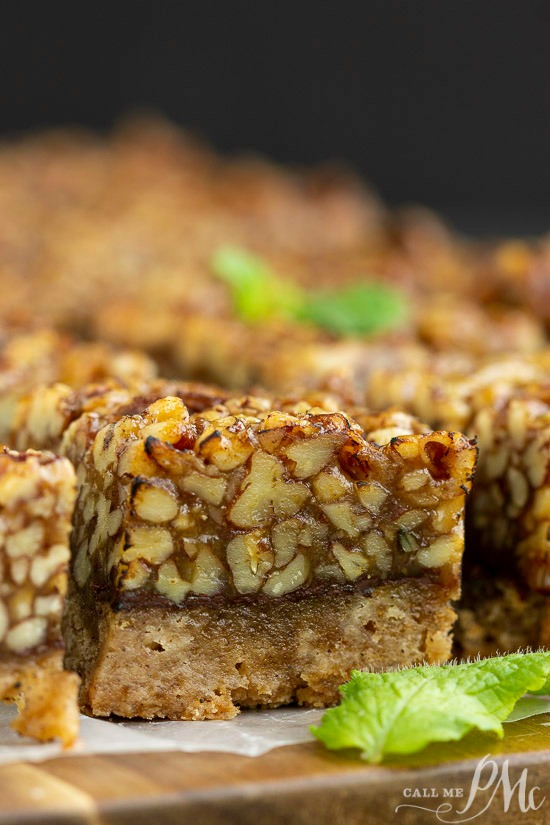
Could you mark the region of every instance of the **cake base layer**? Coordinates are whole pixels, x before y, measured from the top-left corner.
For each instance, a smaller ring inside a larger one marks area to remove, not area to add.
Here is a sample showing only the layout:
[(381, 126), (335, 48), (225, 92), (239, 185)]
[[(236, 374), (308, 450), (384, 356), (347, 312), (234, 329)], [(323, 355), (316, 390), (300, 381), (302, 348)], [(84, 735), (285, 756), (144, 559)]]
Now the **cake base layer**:
[(454, 633), (455, 638), (454, 653), (457, 657), (488, 656), (530, 648), (550, 647), (550, 597), (530, 591), (511, 578), (492, 576), (480, 570), (472, 570), (465, 578), (463, 586), (463, 596), (457, 608), (458, 618)]
[(84, 603), (81, 592), (70, 592), (65, 616), (66, 664), (82, 676), (81, 703), (83, 710), (97, 716), (185, 719), (228, 719), (237, 715), (239, 707), (272, 707), (296, 702), (302, 705), (320, 707), (338, 702), (338, 687), (347, 680), (352, 669), (380, 670), (422, 662), (436, 663), (446, 660), (451, 652), (450, 632), (455, 616), (442, 585), (426, 579), (406, 579), (380, 585), (367, 591), (336, 589), (290, 597), (197, 605), (187, 608), (137, 606), (117, 611), (103, 602)]
[(21, 734), (44, 741), (59, 738), (66, 747), (72, 744), (77, 737), (79, 728), (78, 695), (79, 680), (76, 674), (63, 671), (63, 653), (59, 648), (39, 656), (30, 656), (26, 658), (13, 656), (0, 659), (0, 700), (11, 701), (17, 704), (19, 713), (12, 726)]

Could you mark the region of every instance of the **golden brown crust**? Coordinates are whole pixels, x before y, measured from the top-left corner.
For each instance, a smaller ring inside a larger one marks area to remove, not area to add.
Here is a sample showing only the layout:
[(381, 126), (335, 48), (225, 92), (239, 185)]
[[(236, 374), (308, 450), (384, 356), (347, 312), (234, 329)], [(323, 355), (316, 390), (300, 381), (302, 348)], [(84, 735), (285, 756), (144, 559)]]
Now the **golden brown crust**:
[(433, 663), (445, 661), (450, 652), (450, 630), (455, 616), (440, 585), (424, 580), (406, 580), (379, 585), (366, 594), (334, 588), (320, 594), (306, 594), (302, 599), (282, 598), (256, 602), (196, 606), (190, 609), (150, 607), (114, 611), (107, 605), (92, 601), (87, 606), (74, 588), (69, 601), (64, 630), (68, 645), (66, 664), (82, 675), (81, 703), (89, 713), (103, 717), (113, 714), (128, 717), (186, 719), (231, 719), (241, 707), (273, 707), (295, 701), (302, 705), (320, 707), (338, 702), (339, 686), (347, 680), (352, 669), (380, 670), (427, 661)]

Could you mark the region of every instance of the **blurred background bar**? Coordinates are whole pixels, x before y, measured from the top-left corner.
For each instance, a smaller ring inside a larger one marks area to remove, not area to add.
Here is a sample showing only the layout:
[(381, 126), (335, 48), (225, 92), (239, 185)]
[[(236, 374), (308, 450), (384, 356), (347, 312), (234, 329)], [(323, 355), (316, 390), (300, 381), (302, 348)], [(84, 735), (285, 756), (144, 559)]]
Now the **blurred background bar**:
[(550, 166), (547, 155), (550, 144), (550, 3), (540, 0), (367, 0), (332, 4), (233, 2), (125, 2), (87, 6), (67, 2), (4, 4), (0, 29), (0, 64), (1, 80), (0, 132), (7, 134), (38, 127), (72, 122), (105, 129), (121, 114), (136, 108), (151, 108), (202, 134), (223, 150), (254, 150), (285, 162), (306, 163), (338, 158), (363, 172), (390, 203), (421, 202), (441, 210), (469, 232), (541, 232), (550, 226)]

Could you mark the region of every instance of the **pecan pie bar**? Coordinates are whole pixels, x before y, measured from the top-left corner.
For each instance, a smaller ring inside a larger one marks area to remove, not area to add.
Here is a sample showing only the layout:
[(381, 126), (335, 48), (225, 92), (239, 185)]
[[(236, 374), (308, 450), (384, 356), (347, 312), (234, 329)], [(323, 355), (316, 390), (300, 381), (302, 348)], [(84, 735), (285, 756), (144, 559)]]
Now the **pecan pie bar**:
[(337, 701), (338, 687), (354, 668), (380, 669), (422, 661), (438, 662), (448, 657), (454, 612), (449, 603), (459, 595), (464, 503), (476, 461), (476, 448), (461, 434), (421, 431), (407, 416), (356, 414), (373, 437), (354, 418), (301, 404), (274, 410), (273, 402), (262, 398), (230, 399), (191, 413), (180, 397), (161, 398), (139, 412), (104, 424), (94, 413), (83, 413), (65, 432), (61, 449), (76, 466), (79, 490), (74, 523), (71, 583), (64, 628), (68, 664), (83, 677), (81, 702), (92, 714), (196, 719), (233, 717), (239, 707), (279, 705), (293, 701), (316, 707)]
[(74, 470), (68, 460), (45, 453), (16, 453), (5, 449), (0, 454), (0, 698), (15, 700), (21, 710), (14, 727), (20, 732), (41, 739), (59, 738), (69, 745), (78, 733), (78, 676), (63, 670), (63, 643), (61, 633), (61, 619), (66, 589), (69, 558), (69, 535), (76, 490)]

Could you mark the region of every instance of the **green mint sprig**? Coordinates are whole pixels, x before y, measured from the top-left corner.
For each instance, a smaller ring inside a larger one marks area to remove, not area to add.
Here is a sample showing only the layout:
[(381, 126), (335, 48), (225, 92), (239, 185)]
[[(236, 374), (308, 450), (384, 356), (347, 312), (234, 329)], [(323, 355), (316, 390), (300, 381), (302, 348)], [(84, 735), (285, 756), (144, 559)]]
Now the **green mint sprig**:
[(517, 703), (526, 693), (550, 691), (550, 651), (524, 654), (520, 653), (464, 663), (438, 666), (423, 666), (383, 673), (353, 672), (351, 680), (341, 688), (343, 699), (339, 706), (326, 711), (319, 726), (311, 728), (313, 734), (330, 749), (359, 748), (364, 760), (375, 763), (380, 762), (386, 755), (411, 754), (431, 743), (459, 740), (474, 728), (503, 737), (502, 722), (509, 717)]
[(398, 328), (406, 322), (409, 310), (405, 297), (397, 290), (387, 285), (373, 281), (366, 281), (339, 289), (306, 292), (294, 284), (275, 275), (265, 261), (243, 249), (235, 247), (222, 247), (212, 256), (211, 267), (214, 274), (228, 284), (236, 313), (244, 321), (253, 323), (278, 318), (311, 324), (335, 334), (347, 336), (372, 334), (382, 331)]

